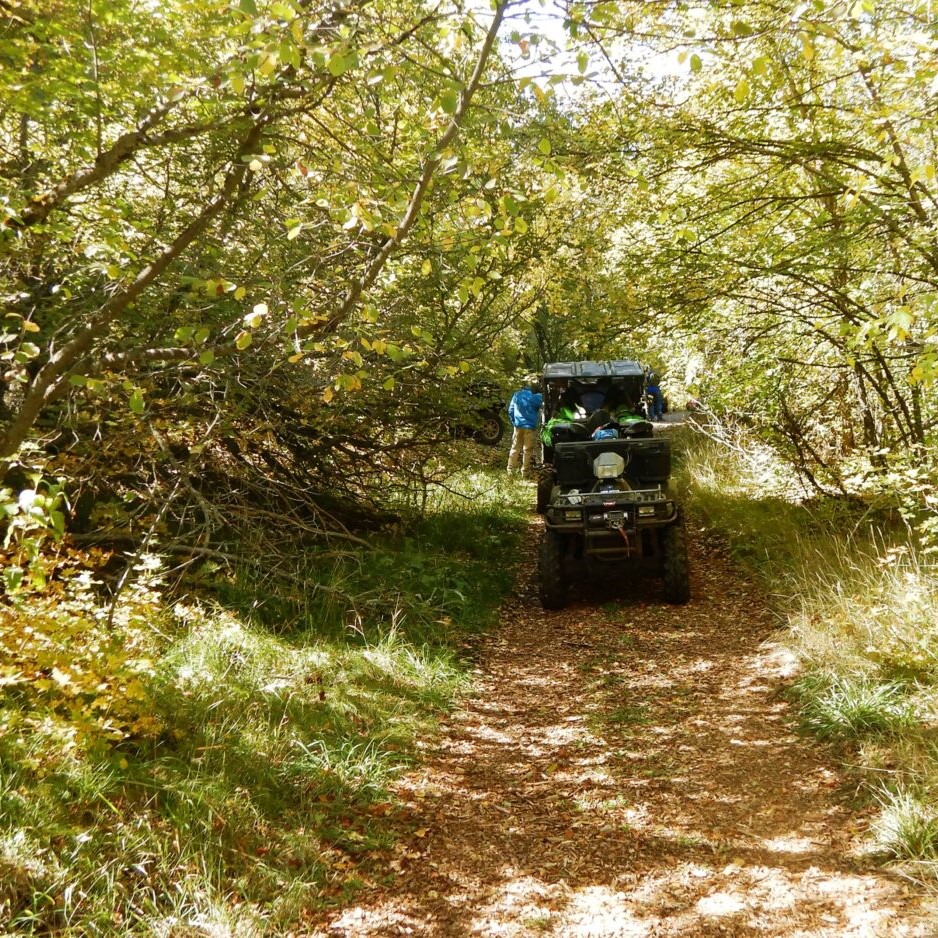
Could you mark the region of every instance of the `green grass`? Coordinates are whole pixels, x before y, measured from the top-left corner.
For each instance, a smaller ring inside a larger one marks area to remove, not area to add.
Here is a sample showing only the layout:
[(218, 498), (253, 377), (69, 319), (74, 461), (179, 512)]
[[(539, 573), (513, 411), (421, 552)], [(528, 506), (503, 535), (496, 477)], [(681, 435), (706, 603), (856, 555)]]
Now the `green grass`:
[(157, 575), (134, 615), (152, 623), (151, 664), (140, 678), (157, 729), (113, 740), (82, 737), (80, 707), (69, 709), (67, 686), (54, 707), (42, 708), (16, 684), (0, 690), (0, 918), (10, 935), (268, 935), (299, 929), (309, 913), (387, 875), (390, 847), (405, 829), (397, 816), (392, 784), (416, 761), (416, 741), (432, 733), (435, 721), (468, 686), (473, 638), (494, 623), (499, 601), (512, 584), (512, 565), (531, 493), (504, 482), (500, 473), (478, 472), (454, 480), (458, 494), (433, 495), (426, 514), (373, 538), (370, 550), (307, 548), (231, 574), (205, 566), (190, 592), (163, 602)]
[(890, 788), (883, 788), (877, 795), (881, 810), (874, 827), (877, 846), (888, 856), (901, 860), (934, 861), (938, 856), (938, 810), (933, 799), (927, 792)]
[(938, 752), (932, 731), (938, 710), (938, 574), (930, 555), (919, 549), (907, 528), (853, 500), (807, 498), (765, 449), (740, 435), (723, 444), (701, 438), (687, 438), (678, 483), (692, 515), (720, 539), (734, 558), (759, 579), (772, 596), (786, 640), (801, 662), (801, 675), (792, 688), (804, 730), (848, 748), (848, 761), (881, 812), (873, 833), (887, 855), (906, 860), (924, 861), (938, 858)]
[(916, 728), (918, 721), (908, 687), (898, 683), (836, 675), (828, 677), (812, 671), (793, 685), (794, 695), (802, 701), (800, 717), (803, 728), (823, 739), (857, 743), (869, 737), (896, 735)]

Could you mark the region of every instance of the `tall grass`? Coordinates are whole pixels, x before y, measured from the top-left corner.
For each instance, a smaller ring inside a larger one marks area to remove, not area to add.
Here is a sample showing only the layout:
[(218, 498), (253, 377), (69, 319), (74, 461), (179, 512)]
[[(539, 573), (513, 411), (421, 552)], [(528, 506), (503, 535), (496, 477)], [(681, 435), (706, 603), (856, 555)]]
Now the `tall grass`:
[(938, 706), (938, 572), (904, 526), (842, 499), (808, 498), (763, 448), (739, 435), (723, 441), (689, 436), (679, 480), (692, 511), (723, 538), (733, 556), (759, 577), (772, 596), (789, 644), (801, 663), (801, 674), (792, 688), (805, 730), (844, 747), (881, 812), (873, 830), (880, 848), (891, 857), (928, 862), (938, 858), (938, 746), (933, 738)]
[(370, 549), (340, 552), (301, 545), (274, 570), (261, 564), (229, 573), (207, 567), (186, 595), (162, 601), (155, 585), (134, 617), (159, 623), (150, 652), (155, 658), (141, 681), (153, 707), (153, 732), (93, 745), (82, 742), (79, 711), (70, 714), (66, 705), (44, 711), (29, 709), (17, 685), (0, 688), (5, 733), (0, 734), (0, 917), (9, 935), (262, 935), (301, 930), (305, 915), (367, 882), (385, 876), (393, 842), (399, 831), (393, 785), (415, 758), (416, 744), (468, 683), (471, 639), (494, 621), (498, 603), (510, 585), (512, 563), (529, 494), (506, 484), (499, 473), (478, 472), (454, 479), (453, 492), (433, 495), (427, 514), (373, 539)]

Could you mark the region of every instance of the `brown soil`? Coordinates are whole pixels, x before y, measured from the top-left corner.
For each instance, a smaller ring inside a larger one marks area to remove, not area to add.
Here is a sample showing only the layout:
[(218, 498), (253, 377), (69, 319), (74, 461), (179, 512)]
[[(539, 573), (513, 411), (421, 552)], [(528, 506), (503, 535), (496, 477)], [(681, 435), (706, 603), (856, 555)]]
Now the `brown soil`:
[(793, 661), (773, 640), (775, 624), (761, 595), (699, 530), (690, 529), (693, 599), (685, 608), (665, 605), (657, 581), (637, 583), (626, 600), (605, 595), (594, 585), (561, 613), (542, 612), (534, 583), (538, 527), (533, 524), (515, 596), (504, 608), (501, 627), (483, 647), (474, 693), (425, 752), (426, 762), (400, 785), (414, 833), (395, 855), (393, 885), (359, 892), (354, 907), (337, 910), (315, 935), (328, 936), (655, 936), (922, 936), (938, 934), (908, 886), (857, 851), (869, 815), (848, 803), (852, 793), (833, 753), (794, 733), (790, 706), (780, 693), (790, 680)]

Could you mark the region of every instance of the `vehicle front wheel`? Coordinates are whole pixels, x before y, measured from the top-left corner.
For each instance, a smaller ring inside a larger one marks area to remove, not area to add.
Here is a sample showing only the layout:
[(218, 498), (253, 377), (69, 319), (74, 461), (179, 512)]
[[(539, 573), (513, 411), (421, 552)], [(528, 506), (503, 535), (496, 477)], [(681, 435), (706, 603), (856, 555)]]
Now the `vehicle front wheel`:
[(568, 586), (564, 569), (565, 543), (564, 536), (550, 530), (545, 530), (541, 543), (539, 558), (539, 586), (540, 596), (543, 606), (548, 609), (561, 609), (567, 604)]
[(538, 471), (537, 478), (536, 509), (537, 513), (544, 514), (548, 506), (552, 490), (555, 484), (555, 473), (552, 466), (541, 466)]
[(662, 536), (662, 547), (665, 597), (668, 602), (674, 604), (684, 604), (690, 600), (690, 582), (685, 530), (683, 520), (663, 530)]

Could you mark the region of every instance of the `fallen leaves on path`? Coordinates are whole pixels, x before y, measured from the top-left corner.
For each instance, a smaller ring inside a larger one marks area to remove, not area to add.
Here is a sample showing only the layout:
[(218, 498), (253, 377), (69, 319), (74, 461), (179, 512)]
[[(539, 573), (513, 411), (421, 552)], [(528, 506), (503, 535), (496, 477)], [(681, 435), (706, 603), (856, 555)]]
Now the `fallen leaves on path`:
[(516, 597), (504, 607), (501, 627), (482, 650), (474, 697), (449, 718), (424, 765), (399, 786), (413, 834), (390, 862), (393, 884), (359, 893), (354, 907), (338, 911), (314, 934), (324, 936), (561, 936), (600, 938), (615, 936), (923, 936), (935, 934), (907, 886), (862, 858), (854, 843), (865, 818), (847, 806), (832, 754), (791, 732), (789, 706), (780, 694), (795, 664), (771, 639), (775, 625), (761, 596), (713, 545), (691, 544), (694, 597), (685, 608), (665, 605), (657, 580), (639, 581), (618, 593), (594, 583), (563, 612), (545, 613), (537, 601), (534, 557), (539, 526), (533, 525)]

